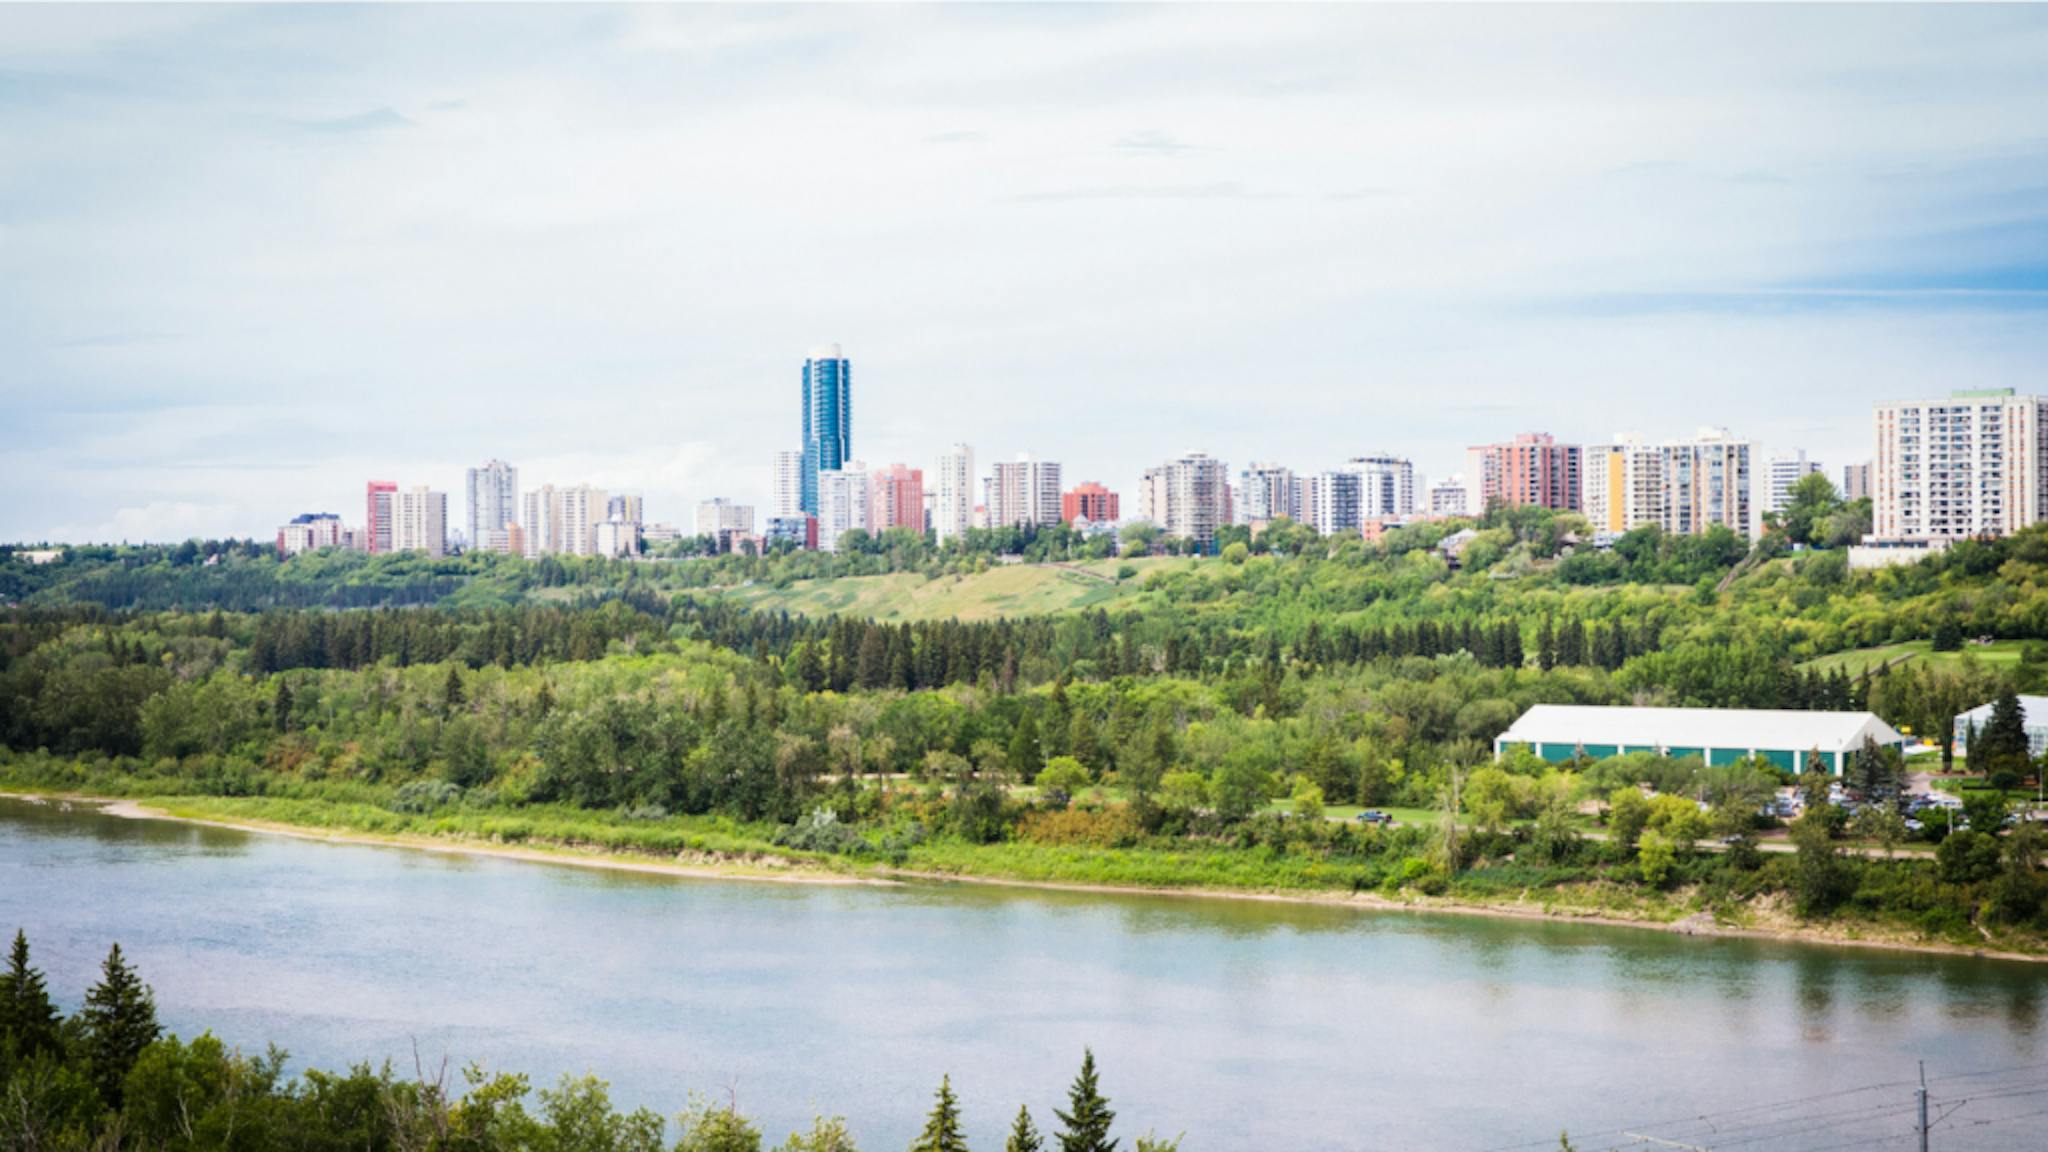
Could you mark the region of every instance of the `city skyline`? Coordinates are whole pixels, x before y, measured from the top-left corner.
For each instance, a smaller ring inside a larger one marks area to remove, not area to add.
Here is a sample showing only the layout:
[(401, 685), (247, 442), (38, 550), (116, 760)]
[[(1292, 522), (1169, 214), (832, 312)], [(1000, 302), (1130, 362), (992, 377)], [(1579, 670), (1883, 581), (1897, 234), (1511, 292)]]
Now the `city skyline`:
[[(132, 540), (263, 534), (304, 510), (351, 511), (367, 476), (460, 494), (468, 466), (501, 457), (535, 480), (639, 492), (671, 522), (716, 495), (769, 508), (769, 454), (791, 446), (790, 378), (806, 347), (837, 340), (862, 367), (854, 456), (929, 469), (957, 441), (988, 462), (1031, 450), (1131, 498), (1147, 466), (1187, 450), (1317, 472), (1378, 450), (1405, 455), (1429, 484), (1458, 471), (1466, 447), (1532, 430), (1591, 445), (1627, 429), (1659, 442), (1725, 424), (1768, 456), (1801, 448), (1829, 470), (1873, 456), (1873, 405), (1965, 387), (2035, 391), (2048, 350), (2048, 231), (2037, 203), (2048, 155), (2025, 109), (2048, 102), (2037, 59), (2048, 17), (2030, 10), (1563, 10), (1544, 14), (1332, 9), (647, 10), (14, 10), (0, 26), (0, 63), (19, 77), (0, 151), (0, 274), (38, 288), (0, 314), (2, 539)], [(1912, 114), (1870, 97), (1906, 93)]]

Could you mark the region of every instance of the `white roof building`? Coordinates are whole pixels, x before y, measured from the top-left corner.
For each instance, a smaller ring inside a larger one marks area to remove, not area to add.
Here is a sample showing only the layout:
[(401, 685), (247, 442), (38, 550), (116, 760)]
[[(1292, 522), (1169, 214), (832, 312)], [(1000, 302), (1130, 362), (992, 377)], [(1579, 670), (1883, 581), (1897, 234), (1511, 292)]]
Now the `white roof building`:
[[(2019, 695), (2018, 699), (2028, 740), (2029, 756), (2038, 758), (2048, 751), (2048, 697)], [(1967, 756), (1969, 739), (1989, 725), (1995, 705), (1993, 701), (1954, 717), (1954, 750), (1957, 755)]]
[(1906, 737), (1872, 713), (1540, 704), (1533, 706), (1494, 741), (1497, 758), (1516, 745), (1527, 748), (1545, 760), (1560, 762), (1583, 756), (1598, 759), (1635, 752), (1698, 757), (1710, 765), (1723, 765), (1758, 756), (1790, 771), (1804, 772), (1813, 752), (1819, 752), (1823, 768), (1839, 775), (1867, 737), (1882, 746), (1903, 747)]

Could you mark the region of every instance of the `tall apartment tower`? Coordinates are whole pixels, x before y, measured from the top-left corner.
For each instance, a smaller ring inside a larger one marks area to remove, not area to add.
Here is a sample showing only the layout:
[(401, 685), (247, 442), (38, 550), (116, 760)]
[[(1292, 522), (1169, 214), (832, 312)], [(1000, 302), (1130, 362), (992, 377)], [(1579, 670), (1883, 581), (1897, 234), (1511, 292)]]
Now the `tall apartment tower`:
[(871, 473), (867, 528), (877, 534), (895, 528), (908, 529), (921, 535), (924, 530), (924, 477), (922, 471), (897, 462)]
[(520, 518), (517, 469), (503, 461), (494, 459), (467, 471), (467, 542), (470, 549), (485, 550), (491, 546), (486, 534), (504, 532)]
[(1876, 455), (1871, 475), (1874, 535), (1884, 540), (1950, 540), (1985, 535), (2006, 535), (2048, 518), (2048, 398), (2015, 395), (2012, 389), (1957, 391), (1946, 399), (1882, 403), (1876, 406)]
[(1364, 478), (1361, 473), (1349, 470), (1336, 470), (1317, 474), (1308, 478), (1303, 486), (1303, 504), (1304, 522), (1323, 535), (1359, 534), (1362, 527)]
[(1015, 461), (998, 462), (993, 465), (987, 501), (989, 527), (1027, 527), (1060, 523), (1061, 505), (1061, 466), (1058, 462), (1039, 460), (1027, 454), (1020, 454)]
[(391, 493), (391, 551), (423, 551), (437, 558), (446, 553), (447, 493), (430, 490), (424, 485)]
[(968, 445), (960, 442), (941, 455), (934, 471), (933, 483), (935, 490), (933, 525), (939, 544), (961, 537), (973, 526), (976, 503), (976, 478), (973, 449)]
[(723, 497), (698, 503), (695, 510), (694, 525), (696, 535), (716, 538), (723, 534), (752, 535), (754, 525), (754, 510), (752, 506), (736, 503)]
[(1839, 493), (1843, 501), (1854, 501), (1872, 498), (1872, 462), (1866, 461), (1844, 465), (1842, 469)]
[(1792, 489), (1806, 476), (1823, 471), (1821, 463), (1809, 459), (1805, 449), (1797, 449), (1792, 452), (1773, 456), (1767, 463), (1766, 486), (1763, 512), (1781, 512), (1789, 505)]
[(850, 364), (837, 343), (814, 348), (803, 366), (802, 470), (800, 511), (819, 515), (817, 477), (820, 472), (840, 469), (850, 457)]
[(821, 471), (816, 478), (819, 510), (817, 514), (817, 548), (826, 551), (836, 551), (842, 535), (854, 529), (866, 530), (870, 522), (869, 500), (871, 495), (866, 467), (861, 461), (845, 461), (840, 468)]
[(1705, 428), (1693, 440), (1672, 442), (1661, 447), (1664, 458), (1664, 530), (1673, 535), (1696, 535), (1720, 524), (1745, 537), (1754, 537), (1756, 527), (1752, 502), (1752, 471), (1753, 443), (1733, 438), (1725, 428)]
[(1343, 469), (1359, 476), (1359, 515), (1363, 520), (1413, 515), (1417, 509), (1417, 479), (1412, 460), (1386, 455), (1354, 457)]
[(368, 481), (366, 492), (366, 515), (364, 527), (365, 550), (371, 553), (383, 553), (393, 551), (393, 534), (392, 527), (393, 511), (392, 502), (397, 489), (395, 481)]
[(1258, 524), (1286, 517), (1300, 521), (1305, 517), (1301, 502), (1301, 482), (1292, 469), (1276, 463), (1253, 461), (1239, 476), (1239, 498), (1235, 511), (1238, 520), (1243, 523)]
[(1468, 475), (1477, 486), (1479, 501), (1474, 513), (1482, 514), (1494, 506), (1532, 506), (1575, 511), (1580, 510), (1582, 451), (1579, 445), (1558, 444), (1548, 433), (1523, 433), (1508, 442), (1470, 448)]
[(1140, 486), (1141, 516), (1157, 525), (1165, 534), (1190, 540), (1205, 551), (1213, 550), (1216, 530), (1232, 522), (1227, 464), (1204, 453), (1190, 452), (1145, 471)]
[(1120, 503), (1118, 494), (1096, 481), (1086, 481), (1063, 493), (1061, 500), (1061, 520), (1069, 524), (1084, 520), (1093, 524), (1115, 523), (1120, 517)]
[(1595, 532), (1621, 534), (1643, 525), (1663, 522), (1663, 455), (1657, 447), (1645, 445), (1640, 434), (1619, 433), (1612, 444), (1585, 447), (1582, 459), (1583, 482), (1581, 508)]
[(802, 505), (804, 452), (800, 450), (778, 450), (774, 456), (770, 517), (792, 517), (804, 514)]

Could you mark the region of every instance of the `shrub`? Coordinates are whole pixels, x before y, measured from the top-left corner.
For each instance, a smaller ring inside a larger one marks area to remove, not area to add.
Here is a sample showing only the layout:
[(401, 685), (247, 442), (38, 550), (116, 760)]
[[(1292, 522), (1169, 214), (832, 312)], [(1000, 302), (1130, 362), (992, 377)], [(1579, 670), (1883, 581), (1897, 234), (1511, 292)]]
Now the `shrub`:
[(422, 814), (457, 803), (460, 799), (462, 791), (458, 786), (443, 780), (416, 780), (403, 785), (396, 790), (389, 804), (393, 811), (411, 814)]

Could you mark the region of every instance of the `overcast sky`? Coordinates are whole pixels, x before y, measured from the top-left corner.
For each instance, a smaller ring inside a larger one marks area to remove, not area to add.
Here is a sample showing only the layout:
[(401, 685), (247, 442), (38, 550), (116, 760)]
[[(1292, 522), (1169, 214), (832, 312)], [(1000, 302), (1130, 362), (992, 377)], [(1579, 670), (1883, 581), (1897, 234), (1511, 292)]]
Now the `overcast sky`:
[(649, 518), (688, 525), (691, 502), (718, 494), (765, 503), (772, 452), (798, 444), (800, 362), (812, 344), (838, 340), (854, 363), (854, 455), (927, 466), (955, 439), (987, 461), (1029, 450), (1127, 492), (1144, 466), (1189, 448), (1317, 470), (1370, 451), (1406, 453), (1432, 478), (1462, 468), (1464, 445), (1533, 429), (1593, 442), (1627, 429), (1662, 439), (1721, 424), (1773, 451), (1804, 446), (1833, 466), (1870, 455), (1872, 401), (1971, 386), (2048, 391), (2048, 15), (2041, 9), (1480, 7), (134, 8), (8, 6), (0, 22), (0, 539), (181, 539), (189, 535), (266, 535), (295, 512), (330, 509), (359, 522), (366, 478), (447, 488), (459, 524), (463, 468), (497, 455), (518, 465), (523, 484), (588, 482), (646, 494)]

